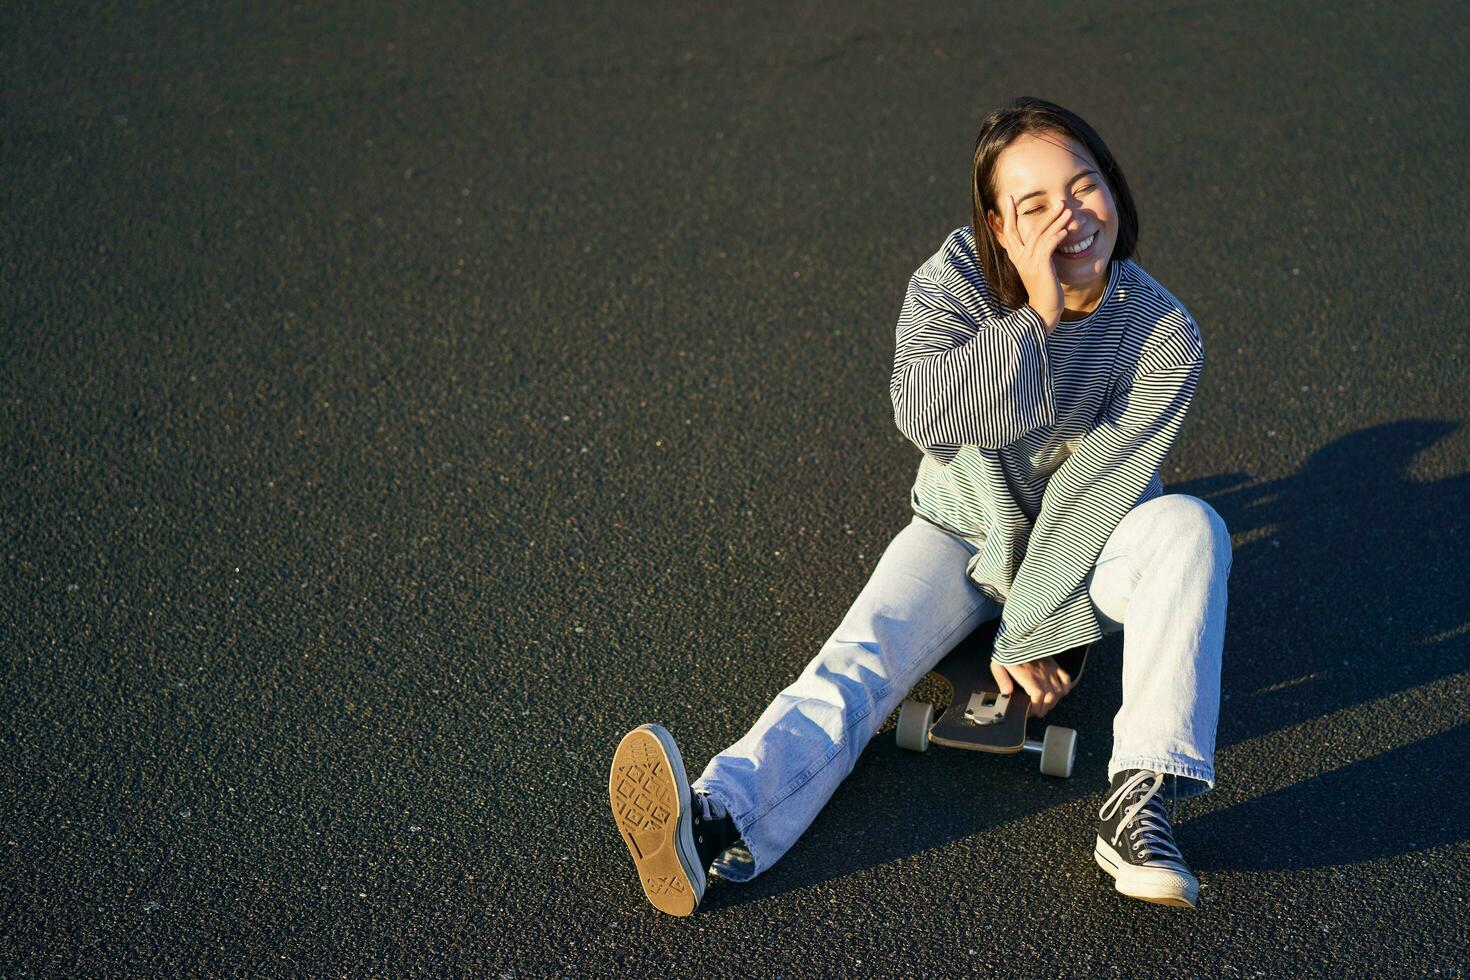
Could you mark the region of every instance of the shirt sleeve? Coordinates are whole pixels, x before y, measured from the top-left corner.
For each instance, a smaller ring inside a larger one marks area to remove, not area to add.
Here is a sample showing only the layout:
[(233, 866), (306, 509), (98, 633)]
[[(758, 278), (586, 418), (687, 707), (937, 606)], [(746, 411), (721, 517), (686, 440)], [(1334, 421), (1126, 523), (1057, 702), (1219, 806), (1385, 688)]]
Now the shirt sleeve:
[(1100, 638), (1101, 632), (1085, 583), (1108, 538), (1129, 510), (1141, 502), (1182, 427), (1203, 366), (1203, 350), (1196, 333), (1184, 342), (1192, 356), (1182, 363), (1167, 360), (1151, 370), (1140, 366), (1131, 378), (1122, 377), (1102, 417), (1048, 481), (1039, 513), (1004, 608), (992, 656), (1001, 663), (1012, 664), (1036, 660)]
[(1055, 407), (1046, 349), (1045, 321), (1027, 305), (1005, 316), (976, 321), (939, 285), (916, 273), (910, 280), (897, 325), (895, 360), (889, 387), (897, 428), (925, 453), (948, 465), (964, 443), (992, 449), (1015, 443), (1029, 431), (1053, 423)]

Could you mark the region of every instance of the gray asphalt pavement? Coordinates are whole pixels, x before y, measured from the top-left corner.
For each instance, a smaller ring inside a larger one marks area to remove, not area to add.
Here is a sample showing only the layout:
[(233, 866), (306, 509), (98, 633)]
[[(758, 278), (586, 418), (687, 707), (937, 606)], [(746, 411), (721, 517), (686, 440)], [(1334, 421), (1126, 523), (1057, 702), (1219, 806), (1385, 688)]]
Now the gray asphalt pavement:
[[(928, 975), (1465, 976), (1470, 960), (1470, 816), (1463, 804), (1470, 747), (1470, 305), (1466, 294), (1467, 17), (1452, 3), (676, 4), (218, 4), (127, 9), (19, 1), (0, 15), (0, 504), (4, 749), (0, 971), (7, 975)], [(886, 385), (906, 278), (967, 215), (969, 152), (983, 114), (1018, 93), (1053, 98), (1092, 121), (1121, 160), (1141, 209), (1141, 261), (1201, 322), (1208, 364), (1165, 483), (1213, 503), (1235, 539), (1216, 793), (1181, 806), (1180, 841), (1205, 887), (1193, 914), (1131, 902), (1100, 881), (1089, 852), (1119, 690), (1120, 639), (1110, 640), (1053, 719), (1081, 730), (1077, 777), (1050, 781), (1020, 761), (943, 750), (909, 756), (882, 733), (797, 847), (749, 886), (716, 881), (694, 918), (659, 917), (645, 903), (605, 804), (607, 764), (622, 732), (647, 720), (669, 727), (693, 768), (739, 736), (827, 638), (907, 515), (918, 451), (894, 429)]]

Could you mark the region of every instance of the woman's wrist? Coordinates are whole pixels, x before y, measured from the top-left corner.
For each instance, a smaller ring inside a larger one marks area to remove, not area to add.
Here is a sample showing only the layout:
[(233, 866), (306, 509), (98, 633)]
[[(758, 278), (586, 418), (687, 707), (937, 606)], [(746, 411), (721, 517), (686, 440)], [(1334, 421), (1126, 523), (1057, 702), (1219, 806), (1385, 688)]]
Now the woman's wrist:
[(1028, 302), (1026, 305), (1042, 322), (1045, 331), (1048, 335), (1054, 331), (1060, 319), (1061, 310), (1056, 311), (1050, 315), (1045, 312), (1038, 309), (1035, 305)]

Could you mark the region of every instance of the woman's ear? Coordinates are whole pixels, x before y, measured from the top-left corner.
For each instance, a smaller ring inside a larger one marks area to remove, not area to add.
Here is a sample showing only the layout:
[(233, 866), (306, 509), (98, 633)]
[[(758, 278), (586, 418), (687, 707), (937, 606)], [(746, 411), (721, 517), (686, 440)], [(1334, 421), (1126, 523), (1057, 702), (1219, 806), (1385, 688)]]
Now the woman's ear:
[(1008, 243), (1005, 242), (1004, 233), (1004, 225), (999, 215), (993, 211), (987, 211), (985, 217), (987, 224), (995, 238), (1005, 247)]

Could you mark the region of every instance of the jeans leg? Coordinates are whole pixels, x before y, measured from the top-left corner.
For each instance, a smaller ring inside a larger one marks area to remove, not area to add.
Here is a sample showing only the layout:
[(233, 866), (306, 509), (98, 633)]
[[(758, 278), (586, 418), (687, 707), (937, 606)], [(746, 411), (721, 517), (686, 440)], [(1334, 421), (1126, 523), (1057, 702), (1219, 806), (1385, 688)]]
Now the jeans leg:
[(1219, 707), (1221, 662), (1226, 621), (1228, 575), (1232, 559), (1229, 533), (1221, 517), (1206, 503), (1191, 496), (1177, 494), (1160, 496), (1131, 510), (1110, 536), (1093, 571), (1089, 592), (1105, 629), (1110, 622), (1124, 626), (1123, 703), (1114, 720), (1114, 750), (1108, 769), (1109, 778), (1124, 769), (1147, 768), (1173, 774), (1178, 798), (1193, 796), (1213, 788), (1215, 781), (1213, 758)]
[(1000, 614), (998, 605), (977, 590), (966, 575), (966, 565), (976, 546), (917, 517), (890, 542), (864, 588), (822, 649), (792, 684), (779, 693), (744, 737), (712, 759), (695, 785), (727, 805), (743, 843), (729, 850), (713, 866), (723, 877), (746, 881), (778, 860), (806, 829), (853, 766), (867, 741), (916, 682), (979, 624)]

